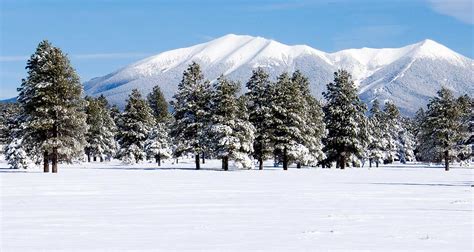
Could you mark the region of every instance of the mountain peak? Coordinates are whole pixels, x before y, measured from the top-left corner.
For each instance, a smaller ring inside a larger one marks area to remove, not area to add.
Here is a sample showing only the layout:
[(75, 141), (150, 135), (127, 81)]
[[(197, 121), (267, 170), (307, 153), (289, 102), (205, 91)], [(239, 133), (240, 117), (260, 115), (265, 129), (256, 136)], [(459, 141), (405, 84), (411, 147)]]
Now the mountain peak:
[(433, 40), (429, 39), (425, 39), (413, 45), (414, 50), (413, 51), (413, 55), (417, 58), (443, 59), (449, 60), (454, 63), (462, 64), (462, 59), (465, 57), (453, 51), (447, 47)]

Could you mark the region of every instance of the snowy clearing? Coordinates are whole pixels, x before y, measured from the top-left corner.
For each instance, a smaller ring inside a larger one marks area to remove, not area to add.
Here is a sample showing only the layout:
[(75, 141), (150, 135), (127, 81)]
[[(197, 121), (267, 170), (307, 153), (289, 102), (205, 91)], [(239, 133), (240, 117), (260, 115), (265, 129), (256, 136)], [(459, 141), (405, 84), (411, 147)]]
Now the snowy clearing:
[(192, 160), (175, 165), (163, 164), (169, 169), (156, 169), (155, 164), (124, 166), (118, 163), (102, 163), (61, 166), (58, 174), (42, 174), (39, 169), (27, 172), (9, 170), (4, 162), (0, 164), (0, 251), (145, 251), (199, 250), (204, 251), (246, 251), (250, 250), (279, 251), (369, 250), (380, 251), (473, 251), (473, 169), (455, 167), (448, 173), (438, 166), (416, 165), (405, 166), (395, 165), (369, 169), (350, 168), (346, 170), (326, 169), (292, 169), (285, 171), (267, 166), (265, 170), (218, 171), (209, 168), (220, 166), (220, 160), (208, 161), (201, 171), (192, 170)]

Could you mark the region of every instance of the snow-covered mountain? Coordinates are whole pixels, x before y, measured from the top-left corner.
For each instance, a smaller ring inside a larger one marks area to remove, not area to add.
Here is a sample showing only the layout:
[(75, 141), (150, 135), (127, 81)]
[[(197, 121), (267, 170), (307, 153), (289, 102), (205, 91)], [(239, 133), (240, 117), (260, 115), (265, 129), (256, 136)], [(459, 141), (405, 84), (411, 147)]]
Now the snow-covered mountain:
[(343, 68), (351, 72), (359, 89), (362, 99), (369, 104), (375, 98), (382, 100), (391, 100), (397, 104), (405, 114), (412, 114), (420, 107), (425, 105), (442, 85), (451, 89), (458, 94), (474, 94), (474, 61), (455, 52), (433, 40), (426, 40), (400, 48), (392, 48), (376, 49), (368, 48), (343, 50), (335, 53), (326, 53), (305, 45), (288, 46), (273, 40), (257, 37), (230, 34), (205, 43), (169, 51), (144, 59), (105, 76), (92, 79), (84, 83), (86, 94), (95, 96), (103, 94), (113, 103), (123, 107), (128, 95), (133, 88), (137, 88), (145, 94), (151, 91), (154, 85), (159, 85), (163, 91), (166, 98), (170, 99), (176, 91), (184, 70), (193, 60), (200, 64), (205, 75), (211, 81), (223, 74), (244, 84), (249, 78), (253, 69), (259, 67), (265, 68), (273, 78), (285, 71), (291, 72), (298, 69), (310, 78), (312, 93), (320, 98), (327, 83), (331, 81), (335, 70)]

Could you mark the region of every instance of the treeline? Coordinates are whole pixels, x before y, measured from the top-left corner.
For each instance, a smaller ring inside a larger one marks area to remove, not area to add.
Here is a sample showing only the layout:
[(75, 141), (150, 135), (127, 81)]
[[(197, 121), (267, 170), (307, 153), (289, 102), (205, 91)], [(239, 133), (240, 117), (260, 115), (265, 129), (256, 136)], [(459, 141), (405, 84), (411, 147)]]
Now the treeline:
[(271, 81), (269, 75), (261, 68), (254, 70), (250, 78), (245, 84), (246, 92), (239, 96), (241, 84), (220, 76), (213, 84), (204, 77), (198, 64), (193, 62), (185, 71), (171, 103), (171, 111), (158, 85), (145, 99), (138, 90), (132, 90), (123, 113), (117, 106), (111, 106), (103, 95), (97, 98), (83, 96), (82, 86), (66, 55), (47, 41), (42, 41), (27, 63), (28, 76), (22, 80), (17, 103), (2, 105), (0, 131), (6, 159), (13, 169), (27, 168), (30, 163), (43, 164), (44, 172), (49, 172), (50, 164), (53, 172), (57, 172), (58, 163), (85, 159), (89, 161), (106, 161), (116, 157), (129, 164), (147, 160), (155, 160), (160, 166), (162, 160), (190, 155), (194, 157), (196, 169), (208, 158), (222, 159), (222, 169), (228, 170), (231, 160), (238, 168), (253, 169), (255, 160), (259, 169), (263, 169), (263, 160), (273, 159), (286, 170), (291, 163), (297, 166), (345, 167), (378, 166), (383, 163), (414, 161), (439, 162), (444, 160), (447, 171), (450, 161), (468, 160), (472, 155), (473, 133), (473, 99), (467, 95), (456, 98), (449, 89), (443, 88), (429, 103), (426, 110), (420, 109), (415, 118), (402, 117), (397, 107), (387, 100), (382, 107), (379, 101), (374, 100), (369, 111), (361, 101), (350, 74), (344, 70), (337, 71), (323, 94), (324, 100), (320, 101), (311, 95), (309, 81), (301, 72), (283, 73), (275, 81)]

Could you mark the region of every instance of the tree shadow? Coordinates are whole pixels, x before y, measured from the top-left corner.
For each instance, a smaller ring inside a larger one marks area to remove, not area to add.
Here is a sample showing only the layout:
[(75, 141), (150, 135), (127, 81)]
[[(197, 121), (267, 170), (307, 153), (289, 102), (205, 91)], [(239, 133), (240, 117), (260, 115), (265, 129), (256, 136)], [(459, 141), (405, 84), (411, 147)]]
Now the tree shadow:
[(452, 187), (474, 187), (474, 182), (472, 181), (461, 181), (463, 182), (455, 183), (404, 183), (390, 182), (370, 183), (368, 184), (379, 185), (397, 185), (416, 186), (433, 186)]

